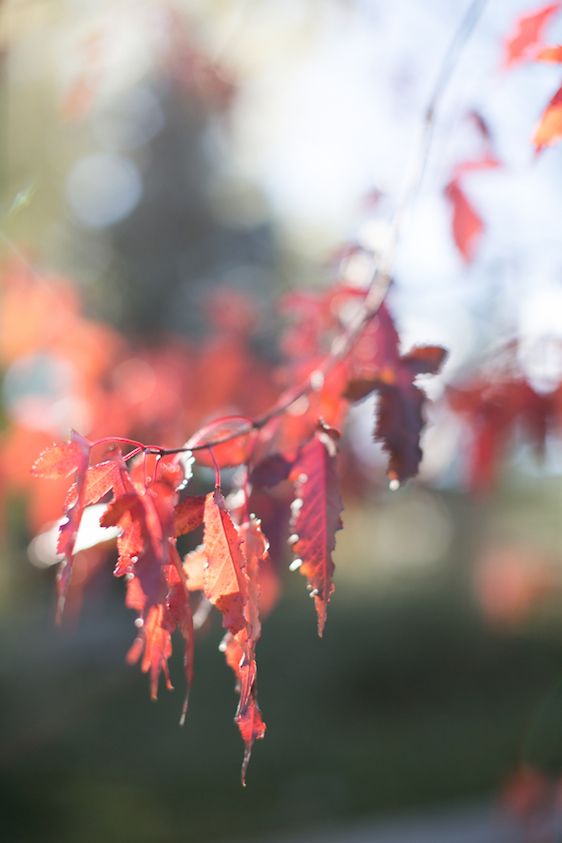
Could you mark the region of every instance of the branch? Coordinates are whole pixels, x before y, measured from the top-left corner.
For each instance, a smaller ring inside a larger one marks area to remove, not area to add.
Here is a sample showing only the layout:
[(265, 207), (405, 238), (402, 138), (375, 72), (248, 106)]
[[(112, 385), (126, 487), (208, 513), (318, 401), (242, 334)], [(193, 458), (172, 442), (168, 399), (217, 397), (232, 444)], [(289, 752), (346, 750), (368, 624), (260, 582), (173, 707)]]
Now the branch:
[(158, 453), (165, 455), (208, 449), (234, 440), (260, 429), (272, 419), (282, 415), (298, 400), (321, 388), (325, 377), (335, 365), (349, 354), (362, 331), (376, 315), (384, 301), (391, 285), (390, 271), (408, 211), (413, 208), (424, 176), (431, 149), (436, 115), (459, 62), (460, 57), (484, 10), (488, 0), (471, 0), (454, 34), (444, 55), (422, 117), (420, 138), (414, 153), (410, 173), (407, 178), (391, 226), (389, 241), (382, 255), (374, 255), (370, 281), (362, 304), (346, 329), (334, 339), (331, 350), (321, 365), (287, 396), (277, 402), (261, 416), (248, 422), (246, 426), (201, 445), (171, 449), (160, 449)]

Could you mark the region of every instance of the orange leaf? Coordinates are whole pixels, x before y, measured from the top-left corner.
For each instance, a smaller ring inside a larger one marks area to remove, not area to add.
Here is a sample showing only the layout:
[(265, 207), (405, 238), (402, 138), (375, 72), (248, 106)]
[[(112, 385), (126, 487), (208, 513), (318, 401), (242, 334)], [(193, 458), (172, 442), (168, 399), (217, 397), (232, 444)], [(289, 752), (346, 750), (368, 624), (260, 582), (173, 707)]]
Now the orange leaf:
[(34, 475), (50, 479), (56, 479), (69, 476), (75, 471), (81, 463), (81, 450), (79, 445), (72, 438), (69, 442), (57, 443), (50, 446), (43, 450), (33, 465), (31, 470)]
[(213, 493), (207, 495), (204, 514), (204, 546), (208, 564), (205, 574), (204, 590), (207, 598), (223, 614), (223, 626), (234, 634), (244, 627), (244, 604), (247, 597), (247, 581), (243, 572), (244, 564), (241, 547), (241, 538), (227, 510), (225, 502), (220, 490), (216, 489)]
[(555, 94), (550, 101), (541, 118), (533, 138), (534, 145), (538, 151), (547, 146), (553, 145), (562, 138), (562, 86)]
[(537, 54), (536, 59), (543, 62), (562, 63), (562, 45), (556, 45), (558, 46), (548, 47), (543, 49)]

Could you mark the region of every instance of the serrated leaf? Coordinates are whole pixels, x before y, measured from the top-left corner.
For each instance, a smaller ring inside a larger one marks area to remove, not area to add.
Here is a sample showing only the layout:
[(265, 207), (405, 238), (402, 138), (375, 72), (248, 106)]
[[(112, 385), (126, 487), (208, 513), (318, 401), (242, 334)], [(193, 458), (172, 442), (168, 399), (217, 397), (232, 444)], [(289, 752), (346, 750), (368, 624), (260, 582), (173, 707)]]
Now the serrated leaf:
[(31, 468), (33, 475), (45, 478), (52, 479), (64, 478), (69, 476), (78, 469), (81, 463), (81, 448), (77, 441), (72, 440), (61, 443), (55, 443), (43, 450)]
[(206, 598), (223, 614), (223, 626), (235, 635), (244, 625), (244, 604), (247, 597), (247, 585), (243, 571), (244, 563), (241, 548), (241, 537), (228, 512), (222, 493), (217, 489), (206, 497), (204, 516), (204, 548), (208, 563), (204, 580), (204, 590)]
[(336, 447), (332, 438), (327, 432), (318, 432), (302, 450), (291, 473), (296, 485), (296, 497), (292, 507), (293, 515), (291, 526), (293, 535), (292, 548), (297, 560), (301, 560), (299, 570), (307, 578), (310, 594), (314, 599), (318, 620), (318, 635), (322, 636), (325, 627), (328, 603), (334, 590), (332, 579), (334, 571), (332, 555), (335, 545), (335, 532), (342, 528), (341, 516), (342, 508), (336, 469)]

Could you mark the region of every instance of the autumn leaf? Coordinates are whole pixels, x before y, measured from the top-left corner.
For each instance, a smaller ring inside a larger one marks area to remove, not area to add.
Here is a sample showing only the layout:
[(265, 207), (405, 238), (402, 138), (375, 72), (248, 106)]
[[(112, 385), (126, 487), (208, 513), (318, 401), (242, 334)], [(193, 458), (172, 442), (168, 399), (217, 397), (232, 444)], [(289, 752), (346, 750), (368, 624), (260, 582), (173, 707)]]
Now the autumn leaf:
[(55, 479), (68, 477), (73, 474), (81, 463), (82, 448), (79, 440), (74, 438), (74, 434), (70, 441), (61, 443), (56, 443), (43, 450), (32, 466), (32, 473), (36, 476), (51, 479)]
[(534, 57), (541, 44), (544, 30), (550, 21), (560, 8), (561, 3), (552, 3), (521, 17), (515, 22), (514, 31), (506, 40), (504, 47), (504, 59), (503, 63), (505, 68), (510, 68), (521, 62)]
[(547, 106), (534, 133), (533, 140), (535, 146), (538, 152), (545, 147), (552, 145), (562, 138), (562, 86), (554, 95)]
[(295, 482), (296, 496), (292, 506), (293, 517), (291, 524), (292, 533), (290, 541), (295, 558), (291, 568), (297, 570), (307, 578), (309, 591), (314, 600), (318, 619), (318, 635), (322, 637), (326, 621), (328, 603), (334, 590), (332, 579), (334, 571), (332, 555), (335, 545), (335, 532), (342, 528), (341, 515), (342, 505), (339, 493), (336, 466), (336, 442), (338, 435), (332, 429), (320, 430), (303, 448), (290, 475)]
[(53, 445), (44, 450), (32, 467), (32, 471), (35, 475), (54, 479), (75, 475), (76, 494), (65, 504), (64, 517), (60, 525), (56, 551), (64, 556), (57, 573), (58, 598), (56, 616), (57, 622), (62, 622), (65, 600), (71, 577), (74, 547), (85, 503), (85, 487), (91, 446), (90, 442), (75, 431), (72, 431), (70, 441)]
[(204, 547), (208, 564), (205, 572), (204, 585), (205, 596), (223, 614), (223, 626), (234, 635), (245, 626), (244, 605), (247, 598), (247, 582), (244, 570), (244, 561), (241, 548), (241, 537), (231, 518), (220, 490), (216, 489), (213, 493), (207, 494), (204, 513)]
[(266, 728), (257, 700), (256, 676), (257, 672), (255, 649), (261, 633), (261, 627), (259, 615), (260, 591), (260, 567), (267, 557), (268, 544), (261, 530), (260, 523), (256, 516), (251, 516), (250, 521), (241, 526), (240, 531), (243, 541), (243, 551), (247, 584), (247, 597), (244, 607), (245, 626), (234, 635), (228, 631), (223, 643), (226, 660), (236, 676), (239, 699), (235, 720), (245, 746), (241, 777), (244, 787), (247, 770), (255, 740), (264, 738)]
[[(83, 492), (84, 498), (84, 507), (97, 503), (105, 497), (118, 483), (122, 472), (122, 468), (119, 462), (115, 460), (108, 460), (99, 463), (88, 468), (85, 480), (85, 487)], [(67, 497), (67, 505), (71, 505), (78, 493), (77, 485), (75, 482), (69, 490)]]
[(203, 524), (205, 504), (206, 497), (202, 495), (200, 496), (188, 496), (177, 504), (174, 511), (174, 533), (176, 537), (183, 535), (196, 529)]
[[(115, 573), (119, 575), (127, 574), (127, 605), (138, 612), (139, 633), (127, 656), (127, 660), (131, 663), (141, 659), (141, 669), (150, 674), (151, 698), (157, 698), (159, 677), (163, 672), (167, 688), (172, 689), (168, 668), (168, 660), (171, 654), (171, 633), (177, 624), (186, 642), (186, 676), (189, 688), (191, 680), (192, 645), (191, 613), (186, 582), (175, 546), (174, 527), (174, 512), (177, 501), (177, 491), (165, 481), (151, 481), (142, 493), (129, 484), (128, 490), (114, 500), (108, 507), (100, 522), (101, 526), (120, 525), (124, 531), (119, 545), (119, 560)], [(182, 715), (184, 719), (187, 702), (187, 695)]]
[[(360, 401), (375, 391), (378, 395), (378, 404), (374, 436), (375, 440), (381, 442), (384, 449), (389, 455), (387, 474), (391, 482), (399, 483), (416, 475), (422, 456), (420, 437), (424, 424), (424, 414), (425, 393), (414, 384), (415, 377), (422, 374), (437, 374), (446, 356), (445, 350), (438, 346), (416, 347), (407, 354), (400, 356), (398, 335), (389, 312), (385, 307), (376, 330), (368, 326), (362, 339), (362, 358), (352, 357), (352, 376), (347, 385), (345, 396), (349, 401)], [(370, 344), (374, 349), (369, 353)]]
[(466, 262), (471, 262), (475, 256), (475, 252), (484, 230), (484, 224), (480, 216), (474, 208), (461, 187), (458, 179), (453, 179), (446, 186), (444, 192), (452, 207), (452, 221), (453, 237), (459, 251)]
[(193, 680), (194, 650), (194, 631), (193, 616), (190, 603), (188, 581), (174, 542), (170, 539), (170, 552), (173, 564), (173, 568), (168, 569), (168, 576), (169, 590), (166, 603), (166, 624), (171, 633), (177, 627), (184, 641), (184, 670), (186, 682), (186, 691), (180, 719), (180, 725), (184, 724), (187, 713), (190, 691)]

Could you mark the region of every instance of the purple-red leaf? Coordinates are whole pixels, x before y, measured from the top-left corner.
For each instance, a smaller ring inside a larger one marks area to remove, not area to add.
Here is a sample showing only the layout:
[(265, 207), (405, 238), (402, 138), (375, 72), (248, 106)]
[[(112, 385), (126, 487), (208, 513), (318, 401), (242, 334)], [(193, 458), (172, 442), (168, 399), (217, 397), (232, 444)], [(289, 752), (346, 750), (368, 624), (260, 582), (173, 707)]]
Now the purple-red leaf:
[(310, 594), (314, 599), (318, 620), (318, 635), (322, 637), (326, 621), (327, 605), (334, 590), (332, 579), (334, 571), (332, 555), (335, 545), (335, 534), (342, 526), (341, 517), (342, 505), (338, 487), (336, 467), (336, 448), (334, 432), (319, 431), (302, 450), (291, 473), (296, 485), (296, 497), (292, 506), (293, 516), (291, 525), (293, 534), (291, 538), (292, 548), (296, 558), (291, 565), (307, 578)]

